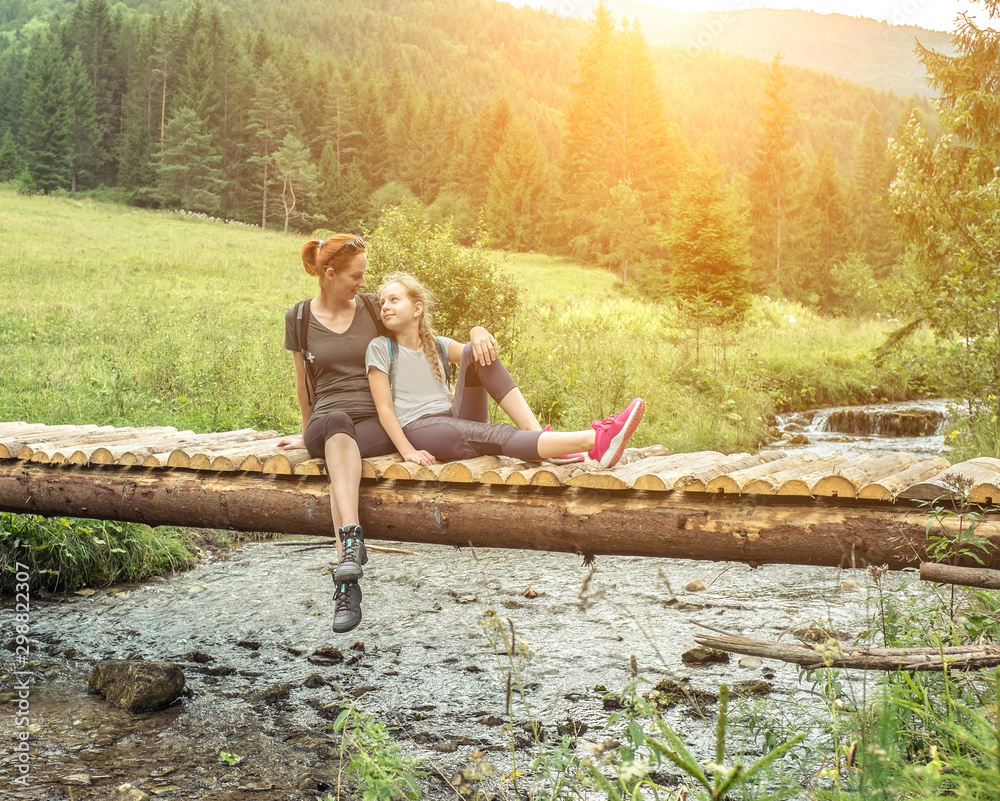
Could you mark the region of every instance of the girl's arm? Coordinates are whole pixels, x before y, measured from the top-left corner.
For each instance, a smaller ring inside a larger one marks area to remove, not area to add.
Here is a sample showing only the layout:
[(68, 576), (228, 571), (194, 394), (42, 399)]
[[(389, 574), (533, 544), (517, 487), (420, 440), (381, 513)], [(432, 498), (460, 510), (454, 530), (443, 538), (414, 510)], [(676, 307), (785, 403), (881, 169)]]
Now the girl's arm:
[(312, 412), (312, 407), (308, 400), (305, 367), (302, 355), (298, 352), (293, 352), (295, 368), (295, 378), (296, 394), (302, 419), (302, 435), (298, 437), (281, 439), (277, 447), (284, 449), (294, 449), (305, 448), (304, 434)]
[[(475, 326), (470, 331), (469, 340), (472, 345), (474, 357), (478, 363), (484, 366), (491, 364), (498, 356), (498, 343), (491, 333), (481, 326)], [(451, 348), (449, 348), (449, 361), (456, 363), (460, 361), (460, 351), (458, 358), (453, 359)]]
[(405, 461), (423, 465), (435, 464), (435, 457), (427, 451), (415, 449), (407, 439), (398, 419), (393, 406), (389, 376), (376, 367), (370, 365), (367, 372), (371, 392), (382, 427)]

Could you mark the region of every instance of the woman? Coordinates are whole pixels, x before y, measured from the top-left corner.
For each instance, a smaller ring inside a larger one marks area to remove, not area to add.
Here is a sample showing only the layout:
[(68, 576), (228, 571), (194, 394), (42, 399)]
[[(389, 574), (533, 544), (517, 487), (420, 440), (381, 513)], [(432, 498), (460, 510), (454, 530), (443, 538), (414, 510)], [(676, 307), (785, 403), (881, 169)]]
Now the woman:
[[(308, 274), (318, 277), (318, 294), (308, 301), (300, 302), (286, 311), (284, 348), (294, 352), (296, 393), (302, 417), (302, 436), (283, 440), (278, 445), (284, 449), (307, 448), (312, 457), (325, 459), (330, 484), (331, 512), (337, 535), (338, 565), (334, 573), (335, 597), (334, 632), (348, 632), (360, 623), (362, 594), (359, 583), (367, 556), (358, 510), (362, 458), (394, 452), (395, 446), (381, 426), (366, 378), (365, 357), (368, 343), (382, 332), (373, 297), (363, 293), (368, 263), (363, 238), (349, 234), (339, 234), (325, 240), (310, 240), (302, 249), (302, 262)], [(488, 366), (497, 356), (497, 343), (486, 330), (478, 326), (469, 333), (476, 362)]]
[[(637, 397), (621, 413), (593, 423), (590, 429), (572, 432), (541, 431), (537, 425), (521, 425), (529, 416), (533, 423), (535, 418), (507, 370), (496, 360), (485, 366), (474, 362), (471, 346), (435, 336), (431, 321), (431, 298), (426, 290), (411, 274), (395, 273), (386, 278), (379, 292), (382, 321), (390, 335), (372, 340), (367, 351), (368, 380), (382, 426), (404, 459), (419, 464), (431, 464), (438, 460), (455, 460), (497, 453), (527, 461), (549, 459), (574, 450), (584, 450), (604, 468), (616, 464), (643, 416), (644, 402)], [(486, 423), (485, 413), (479, 411), (488, 393), (518, 426)], [(460, 364), (456, 389), (452, 398), (446, 378), (447, 363)]]

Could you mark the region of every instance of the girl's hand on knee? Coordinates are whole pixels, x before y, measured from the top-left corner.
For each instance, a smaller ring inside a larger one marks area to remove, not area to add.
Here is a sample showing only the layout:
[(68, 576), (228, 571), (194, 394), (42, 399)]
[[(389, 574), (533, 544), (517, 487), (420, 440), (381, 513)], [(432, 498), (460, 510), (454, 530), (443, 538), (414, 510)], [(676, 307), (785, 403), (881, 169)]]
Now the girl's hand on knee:
[(404, 461), (408, 461), (420, 465), (432, 465), (436, 463), (435, 457), (424, 449), (403, 454)]
[(496, 340), (486, 329), (481, 326), (477, 326), (470, 330), (470, 341), (475, 359), (480, 365), (487, 366), (497, 359), (498, 355), (498, 345)]

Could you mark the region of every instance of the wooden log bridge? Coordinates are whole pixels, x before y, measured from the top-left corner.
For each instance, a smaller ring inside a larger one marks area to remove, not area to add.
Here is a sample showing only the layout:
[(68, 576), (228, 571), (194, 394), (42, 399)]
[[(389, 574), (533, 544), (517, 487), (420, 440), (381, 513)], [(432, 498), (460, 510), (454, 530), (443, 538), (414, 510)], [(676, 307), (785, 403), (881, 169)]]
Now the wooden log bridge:
[[(575, 465), (527, 464), (497, 456), (421, 467), (392, 456), (364, 460), (360, 517), (369, 538), (415, 543), (560, 551), (580, 554), (586, 559), (605, 554), (806, 565), (917, 567), (926, 557), (930, 508), (922, 502), (952, 498), (959, 490), (973, 503), (991, 505), (1000, 499), (1000, 459), (977, 459), (951, 466), (944, 458), (901, 453), (823, 458), (809, 451), (726, 454), (711, 452), (673, 454), (657, 446), (628, 450), (619, 466), (604, 471), (591, 461)], [(332, 536), (324, 465), (303, 451), (279, 452), (277, 432), (250, 429), (205, 435), (171, 428), (121, 428), (90, 426), (54, 426), (0, 422), (0, 509), (7, 511), (185, 526)], [(976, 530), (991, 546), (1000, 543), (1000, 525), (987, 515)], [(989, 546), (977, 567), (1000, 568), (1000, 551)], [(950, 516), (930, 529), (957, 535), (959, 518)]]

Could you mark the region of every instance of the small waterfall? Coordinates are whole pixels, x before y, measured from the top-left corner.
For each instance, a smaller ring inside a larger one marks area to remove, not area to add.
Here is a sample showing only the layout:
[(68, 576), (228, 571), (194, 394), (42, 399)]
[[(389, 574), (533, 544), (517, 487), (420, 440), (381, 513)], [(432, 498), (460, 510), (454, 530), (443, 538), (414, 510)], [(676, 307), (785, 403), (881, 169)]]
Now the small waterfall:
[(813, 430), (866, 436), (903, 437), (918, 437), (935, 435), (946, 420), (946, 412), (942, 409), (922, 407), (898, 408), (889, 409), (881, 407), (847, 407), (839, 409), (825, 410), (821, 425), (817, 425), (819, 414), (814, 419)]
[(782, 438), (769, 447), (786, 448), (790, 446), (803, 447), (828, 455), (834, 453), (907, 451), (939, 454), (946, 450), (942, 431), (948, 419), (946, 400), (920, 401), (826, 408), (780, 415), (777, 419), (777, 427)]

